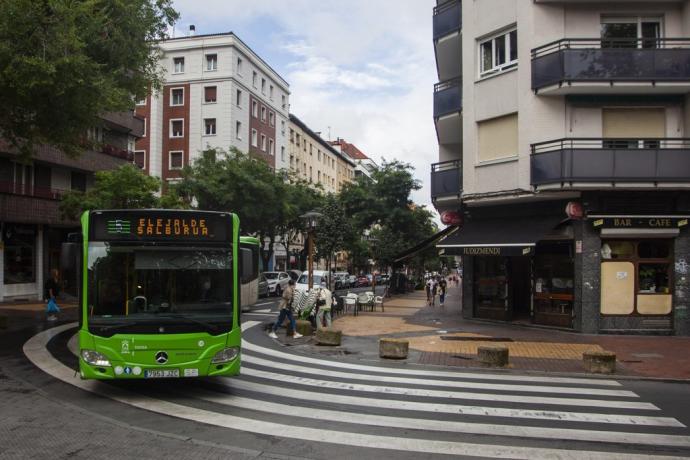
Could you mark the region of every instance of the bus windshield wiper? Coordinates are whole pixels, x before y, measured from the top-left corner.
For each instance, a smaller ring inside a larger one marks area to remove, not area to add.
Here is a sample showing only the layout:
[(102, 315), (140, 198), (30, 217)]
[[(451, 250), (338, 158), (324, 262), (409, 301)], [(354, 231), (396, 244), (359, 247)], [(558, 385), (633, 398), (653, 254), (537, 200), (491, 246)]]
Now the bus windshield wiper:
[(188, 316), (180, 314), (173, 314), (167, 313), (169, 314), (158, 315), (158, 318), (162, 318), (179, 319), (186, 320), (205, 327), (209, 329), (214, 332), (219, 332), (220, 330), (217, 325)]

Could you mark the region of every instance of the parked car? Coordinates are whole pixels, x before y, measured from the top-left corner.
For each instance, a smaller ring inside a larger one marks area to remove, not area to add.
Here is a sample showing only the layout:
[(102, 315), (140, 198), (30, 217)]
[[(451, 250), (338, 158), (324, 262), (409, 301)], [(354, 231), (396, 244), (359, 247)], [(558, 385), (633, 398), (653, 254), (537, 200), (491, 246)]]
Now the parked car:
[(302, 273), (302, 271), (292, 269), (294, 270), (288, 270), (287, 272), (291, 279), (293, 279), (296, 283)]
[(260, 273), (258, 280), (258, 295), (260, 298), (263, 297), (267, 297), (269, 294), (268, 281), (264, 275)]
[(357, 276), (355, 275), (349, 275), (349, 287), (354, 288), (356, 284), (357, 278)]
[[(315, 287), (320, 286), (327, 288), (329, 284), (329, 279), (330, 275), (328, 271), (322, 270), (313, 270), (313, 284)], [(304, 271), (298, 280), (294, 288), (299, 291), (308, 290), (308, 271)]]
[(370, 282), (367, 276), (362, 275), (357, 278), (355, 283), (355, 287), (363, 287), (370, 286)]
[(388, 284), (390, 280), (390, 275), (386, 274), (382, 274), (384, 275), (381, 275), (381, 284)]
[(275, 271), (271, 272), (263, 272), (268, 282), (269, 295), (281, 296), (283, 291), (287, 288), (290, 278), (288, 272), (280, 272)]
[(334, 289), (345, 289), (350, 287), (350, 277), (349, 273), (345, 272), (335, 272), (334, 277), (334, 284), (335, 282)]

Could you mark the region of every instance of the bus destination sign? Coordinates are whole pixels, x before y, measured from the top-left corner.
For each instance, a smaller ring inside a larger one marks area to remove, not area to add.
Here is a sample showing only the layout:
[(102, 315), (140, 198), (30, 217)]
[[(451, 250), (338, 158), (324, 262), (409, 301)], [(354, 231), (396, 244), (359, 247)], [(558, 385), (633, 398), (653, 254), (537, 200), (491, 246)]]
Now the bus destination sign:
[(91, 239), (96, 240), (149, 240), (172, 241), (226, 241), (230, 239), (232, 234), (232, 220), (230, 214), (225, 214), (151, 210), (153, 211), (103, 211), (92, 213), (91, 230)]

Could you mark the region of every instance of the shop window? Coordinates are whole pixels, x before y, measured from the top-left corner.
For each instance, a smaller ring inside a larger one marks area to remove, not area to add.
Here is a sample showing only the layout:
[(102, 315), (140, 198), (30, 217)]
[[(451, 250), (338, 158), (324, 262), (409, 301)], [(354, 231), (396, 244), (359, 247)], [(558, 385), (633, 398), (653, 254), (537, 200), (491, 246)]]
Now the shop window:
[(669, 268), (670, 264), (639, 264), (638, 269), (638, 293), (661, 293), (668, 294), (670, 289), (669, 276)]
[[(506, 258), (502, 257), (476, 257), (475, 262), (476, 298), (477, 316), (484, 317), (492, 317), (496, 319), (502, 319), (507, 305), (508, 292)], [(499, 310), (495, 315), (485, 310)]]
[(13, 284), (32, 283), (36, 281), (35, 265), (36, 259), (36, 230), (34, 226), (26, 225), (6, 225), (3, 233), (4, 253), (4, 284)]
[(670, 254), (670, 246), (669, 241), (657, 241), (651, 240), (649, 241), (643, 241), (638, 244), (638, 254), (641, 259), (653, 259), (668, 258)]
[(628, 259), (633, 257), (635, 249), (633, 242), (627, 241), (607, 241), (602, 244), (601, 253), (603, 259)]

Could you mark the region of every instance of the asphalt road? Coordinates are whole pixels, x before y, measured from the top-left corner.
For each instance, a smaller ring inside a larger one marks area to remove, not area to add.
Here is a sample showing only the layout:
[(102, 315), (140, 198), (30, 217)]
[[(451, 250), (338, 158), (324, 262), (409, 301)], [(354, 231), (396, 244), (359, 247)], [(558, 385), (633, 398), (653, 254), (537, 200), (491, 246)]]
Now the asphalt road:
[(210, 458), (410, 459), (459, 457), (544, 458), (619, 458), (690, 457), (690, 386), (670, 383), (463, 371), (398, 363), (383, 364), (357, 360), (338, 350), (310, 350), (302, 339), (279, 342), (268, 338), (260, 325), (276, 316), (278, 298), (261, 299), (244, 317), (243, 376), (235, 378), (108, 383), (81, 381), (75, 374), (74, 323), (66, 323), (45, 331), (42, 324), (0, 334), (0, 458), (160, 458), (164, 456)]

